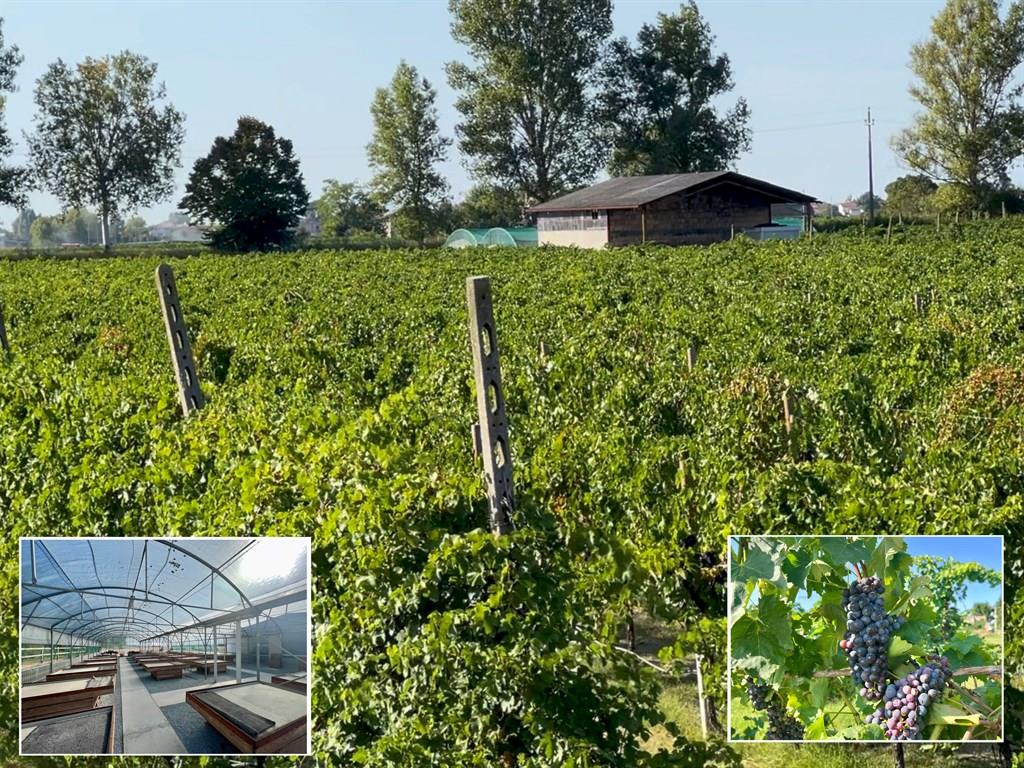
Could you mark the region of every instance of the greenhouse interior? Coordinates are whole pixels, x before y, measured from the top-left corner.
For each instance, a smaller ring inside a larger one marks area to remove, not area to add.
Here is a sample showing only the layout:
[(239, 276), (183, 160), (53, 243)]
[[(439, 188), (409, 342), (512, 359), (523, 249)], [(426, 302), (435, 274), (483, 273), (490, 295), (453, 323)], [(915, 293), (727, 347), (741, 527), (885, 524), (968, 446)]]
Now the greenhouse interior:
[(308, 753), (309, 639), (309, 539), (299, 538), (147, 539), (37, 539), (21, 540), (21, 754), (304, 754)]

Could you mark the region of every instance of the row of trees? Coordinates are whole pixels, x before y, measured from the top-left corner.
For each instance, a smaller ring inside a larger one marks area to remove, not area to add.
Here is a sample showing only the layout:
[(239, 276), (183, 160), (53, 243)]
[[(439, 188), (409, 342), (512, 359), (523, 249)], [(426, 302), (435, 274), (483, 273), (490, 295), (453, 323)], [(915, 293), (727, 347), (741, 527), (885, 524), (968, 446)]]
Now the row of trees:
[[(750, 147), (749, 110), (743, 98), (722, 110), (723, 97), (734, 88), (729, 57), (714, 50), (714, 36), (693, 1), (641, 28), (635, 40), (612, 39), (611, 0), (449, 0), (452, 37), (467, 48), (469, 62), (449, 62), (446, 77), (459, 94), (455, 105), (461, 116), (454, 139), (439, 134), (435, 88), (408, 63), (401, 61), (389, 85), (377, 90), (371, 106), (375, 132), (366, 152), (374, 174), (368, 188), (329, 182), (316, 207), (330, 234), (380, 231), (385, 207), (397, 232), (417, 241), (468, 216), (479, 215), (478, 225), (513, 223), (526, 203), (547, 199), (591, 181), (603, 166), (612, 174), (673, 173), (726, 168)], [(184, 134), (184, 116), (169, 103), (152, 61), (128, 51), (70, 66), (58, 59), (37, 82), (35, 130), (28, 138), (30, 168), (3, 165), (13, 145), (0, 120), (0, 204), (20, 206), (32, 184), (49, 190), (68, 208), (92, 207), (99, 214), (102, 241), (108, 245), (111, 220), (123, 214), (170, 198)], [(910, 91), (923, 110), (892, 145), (907, 164), (959, 207), (982, 209), (1007, 189), (1009, 166), (1024, 153), (1024, 86), (1014, 84), (1013, 73), (1024, 58), (1024, 0), (1016, 0), (1002, 19), (999, 0), (951, 0), (933, 21), (931, 38), (911, 49), (911, 68), (919, 79)], [(217, 138), (209, 154), (194, 164), (181, 205), (195, 224), (205, 225), (213, 244), (229, 249), (282, 245), (310, 203), (291, 143), (254, 118), (242, 117), (233, 136)], [(455, 142), (480, 186), (460, 212), (449, 200), (448, 184), (438, 168)], [(0, 26), (0, 96), (12, 90), (22, 57), (15, 46), (4, 46)]]
[[(371, 106), (375, 130), (366, 152), (374, 175), (368, 187), (329, 181), (315, 207), (330, 235), (382, 231), (385, 208), (399, 234), (421, 242), (433, 232), (456, 225), (510, 225), (521, 219), (523, 207), (589, 182), (604, 164), (615, 173), (681, 172), (725, 167), (749, 146), (748, 110), (742, 100), (724, 115), (711, 103), (733, 87), (728, 56), (713, 54), (714, 38), (693, 2), (643, 28), (634, 45), (624, 38), (612, 41), (611, 0), (451, 0), (452, 35), (468, 49), (471, 61), (447, 64), (448, 81), (461, 93), (455, 105), (463, 117), (456, 129), (459, 148), (478, 183), (460, 206), (452, 205), (440, 167), (455, 140), (439, 135), (435, 88), (408, 63), (400, 63), (389, 85), (378, 90)], [(184, 115), (170, 104), (152, 61), (128, 51), (71, 66), (57, 60), (36, 83), (34, 132), (28, 137), (30, 168), (1, 167), (0, 204), (21, 206), (33, 185), (49, 190), (68, 208), (92, 207), (100, 218), (102, 243), (109, 244), (111, 221), (130, 211), (169, 199), (184, 133)], [(180, 205), (194, 223), (206, 226), (211, 242), (226, 249), (280, 245), (310, 205), (291, 143), (254, 118), (242, 117), (233, 135), (216, 139), (208, 155), (195, 163)], [(22, 56), (0, 39), (0, 90), (11, 91)], [(12, 141), (0, 126), (0, 162), (11, 155)]]
[[(950, 215), (975, 211), (1005, 212), (1009, 214), (1024, 213), (1024, 190), (1008, 184), (985, 188), (981, 205), (977, 206), (965, 197), (963, 187), (954, 183), (939, 184), (924, 174), (909, 174), (900, 177), (886, 185), (883, 196), (874, 195), (874, 206), (876, 213), (882, 216), (918, 218)], [(870, 198), (869, 193), (865, 192), (854, 200), (863, 210), (867, 210)]]

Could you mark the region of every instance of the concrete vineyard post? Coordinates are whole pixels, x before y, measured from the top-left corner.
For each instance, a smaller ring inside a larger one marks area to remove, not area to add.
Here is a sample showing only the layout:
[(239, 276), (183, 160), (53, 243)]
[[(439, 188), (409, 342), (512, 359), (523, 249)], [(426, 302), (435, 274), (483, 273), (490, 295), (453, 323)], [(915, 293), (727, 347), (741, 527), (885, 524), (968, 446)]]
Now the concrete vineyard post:
[(466, 289), (478, 415), (480, 420), (474, 429), (474, 437), (479, 434), (478, 449), (482, 458), (488, 497), (491, 529), (495, 535), (508, 535), (513, 529), (510, 515), (514, 508), (513, 474), (499, 356), (498, 338), (494, 322), (490, 279), (484, 275), (466, 278)]
[(187, 330), (184, 320), (173, 272), (168, 265), (161, 265), (156, 269), (155, 278), (162, 311), (183, 413), (186, 417), (193, 411), (202, 408), (205, 404), (205, 399), (200, 387)]
[(547, 361), (551, 354), (551, 348), (546, 342), (542, 341), (539, 344), (539, 358), (541, 363), (543, 364)]
[(689, 344), (687, 351), (687, 365), (688, 371), (692, 372), (696, 366), (697, 362), (698, 349), (696, 344)]
[(782, 399), (784, 424), (787, 434), (792, 433), (797, 416), (796, 411), (796, 401), (791, 391), (787, 389), (783, 394)]
[(10, 349), (5, 327), (3, 311), (2, 305), (0, 305), (0, 349), (5, 354), (9, 354)]
[(924, 304), (923, 297), (917, 293), (913, 293), (913, 305), (915, 313), (919, 315), (923, 314)]

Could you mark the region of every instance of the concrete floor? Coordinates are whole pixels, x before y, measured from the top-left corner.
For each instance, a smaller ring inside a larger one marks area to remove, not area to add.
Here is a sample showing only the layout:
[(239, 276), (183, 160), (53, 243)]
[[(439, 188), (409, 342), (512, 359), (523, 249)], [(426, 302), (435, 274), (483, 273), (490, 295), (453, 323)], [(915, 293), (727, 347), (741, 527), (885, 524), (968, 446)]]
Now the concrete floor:
[[(146, 671), (123, 657), (119, 660), (113, 693), (100, 697), (99, 706), (115, 706), (115, 754), (237, 754), (238, 750), (212, 727), (185, 700), (186, 690), (214, 687), (213, 675), (189, 670), (179, 679), (156, 680)], [(69, 735), (66, 746), (67, 754), (76, 754), (75, 744), (87, 743), (84, 732), (76, 734), (77, 727), (68, 728)], [(216, 686), (231, 686), (236, 680), (234, 667), (229, 667), (227, 673), (218, 673)], [(262, 668), (259, 678), (268, 684), (272, 675), (281, 674), (284, 670)], [(255, 668), (242, 667), (243, 683), (257, 680)]]

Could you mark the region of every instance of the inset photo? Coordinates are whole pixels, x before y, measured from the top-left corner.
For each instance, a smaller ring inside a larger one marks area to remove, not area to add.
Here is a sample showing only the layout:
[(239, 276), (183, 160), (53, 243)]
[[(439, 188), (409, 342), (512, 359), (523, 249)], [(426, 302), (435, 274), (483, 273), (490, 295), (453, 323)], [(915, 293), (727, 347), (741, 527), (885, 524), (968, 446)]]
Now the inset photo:
[(728, 712), (729, 741), (1001, 741), (1003, 737), (1003, 540), (1001, 536), (732, 536), (729, 540), (729, 647)]
[(20, 540), (20, 754), (25, 755), (213, 755), (309, 754), (310, 542), (309, 538), (24, 538)]

